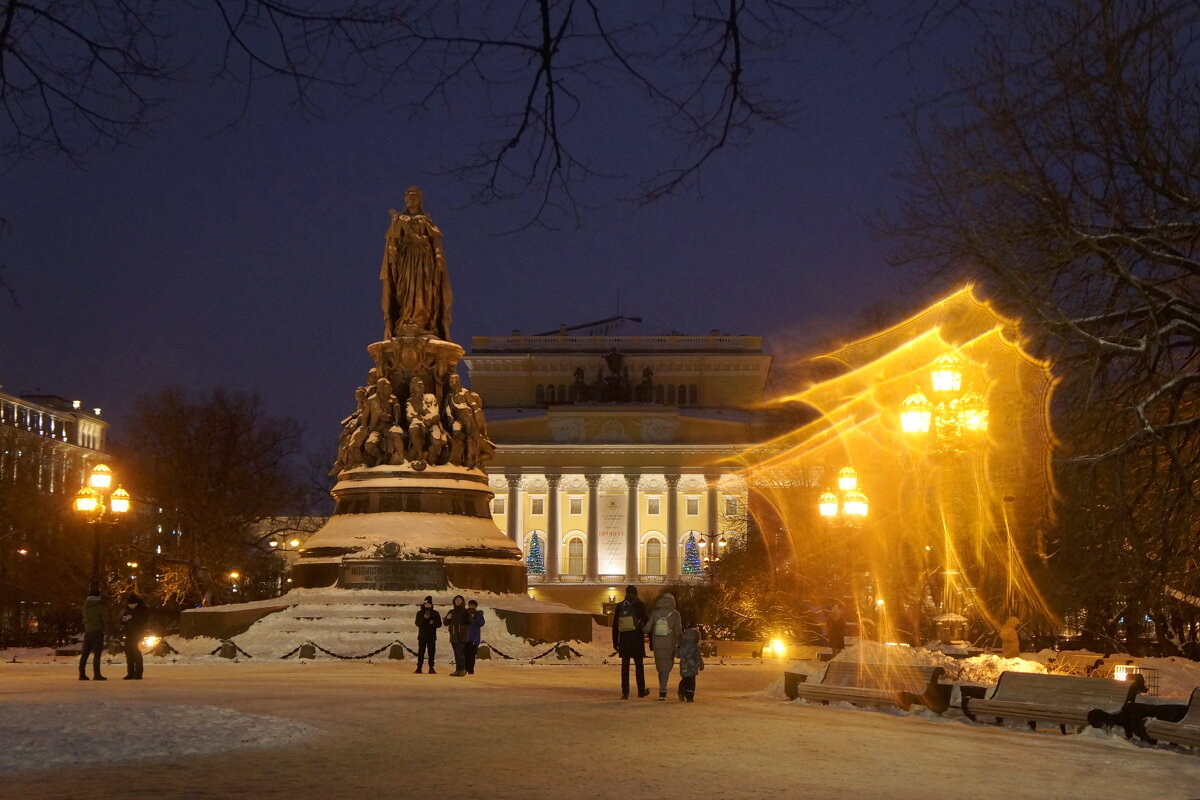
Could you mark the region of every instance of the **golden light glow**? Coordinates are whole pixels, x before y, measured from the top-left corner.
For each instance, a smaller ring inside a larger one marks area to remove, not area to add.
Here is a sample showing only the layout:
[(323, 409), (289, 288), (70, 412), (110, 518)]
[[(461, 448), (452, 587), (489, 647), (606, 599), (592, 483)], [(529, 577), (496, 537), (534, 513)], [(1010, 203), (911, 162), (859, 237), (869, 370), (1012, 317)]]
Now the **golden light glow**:
[(298, 547), (300, 544), (300, 540), (295, 538), (294, 538), (289, 541), (289, 545), (294, 548)]
[(839, 490), (844, 491), (852, 490), (857, 488), (858, 476), (857, 471), (852, 468), (847, 466), (838, 471), (837, 482)]
[(1120, 681), (1124, 681), (1128, 680), (1130, 671), (1127, 665), (1118, 665), (1114, 667), (1114, 679)]
[(131, 507), (131, 496), (127, 491), (119, 486), (112, 494), (110, 498), (109, 507), (112, 512), (119, 514), (127, 513)]
[(141, 643), (143, 647), (148, 649), (152, 648), (156, 646), (161, 639), (155, 635), (145, 636)]
[(278, 547), (280, 543), (278, 541), (272, 540), (268, 543), (271, 548), (276, 548)]
[(832, 518), (837, 516), (839, 504), (837, 496), (833, 493), (829, 491), (825, 491), (820, 496), (818, 502), (818, 507), (820, 515), (825, 518)]
[(88, 479), (88, 485), (92, 488), (98, 490), (105, 490), (111, 487), (113, 482), (113, 474), (111, 469), (105, 464), (97, 464), (91, 468)]
[(963, 358), (956, 353), (945, 353), (934, 361), (933, 368), (930, 373), (932, 388), (935, 393), (955, 393), (960, 391), (963, 378)]
[(83, 514), (92, 514), (102, 507), (102, 498), (99, 492), (95, 489), (89, 486), (84, 486), (76, 494), (73, 503), (74, 510)]
[(241, 577), (239, 572), (236, 571), (232, 571), (228, 574), (231, 580), (237, 580)]
[(989, 413), (983, 397), (974, 391), (968, 391), (963, 396), (958, 405), (958, 422), (962, 429), (968, 432), (982, 432), (987, 430)]
[(860, 519), (865, 518), (868, 514), (868, 497), (862, 492), (857, 490), (853, 490), (845, 493), (843, 501), (843, 512), (847, 517)]
[(926, 396), (918, 389), (915, 393), (911, 394), (902, 402), (900, 415), (902, 431), (907, 434), (929, 433), (932, 422), (932, 406)]
[(777, 657), (781, 657), (787, 652), (787, 644), (781, 639), (775, 638), (770, 641), (770, 649)]

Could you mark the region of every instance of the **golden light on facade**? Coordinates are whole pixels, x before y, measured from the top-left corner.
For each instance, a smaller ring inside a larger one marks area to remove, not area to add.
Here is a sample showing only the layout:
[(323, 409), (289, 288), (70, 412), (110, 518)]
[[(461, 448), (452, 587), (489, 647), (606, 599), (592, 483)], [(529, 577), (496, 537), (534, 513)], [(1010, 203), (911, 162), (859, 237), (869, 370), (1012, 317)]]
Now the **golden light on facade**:
[(927, 433), (930, 429), (932, 422), (932, 406), (926, 396), (919, 389), (907, 397), (901, 404), (900, 418), (902, 431), (907, 434)]
[(838, 472), (837, 481), (838, 489), (844, 492), (852, 490), (857, 488), (858, 474), (852, 467), (844, 467)]
[(104, 464), (96, 464), (91, 468), (88, 479), (88, 485), (93, 489), (102, 491), (108, 489), (112, 486), (113, 478), (113, 474), (111, 468)]
[(90, 514), (94, 513), (101, 507), (102, 499), (100, 492), (90, 486), (84, 486), (77, 492), (73, 501), (73, 507), (75, 511), (84, 514)]
[(112, 512), (118, 514), (122, 514), (126, 513), (130, 510), (132, 499), (130, 494), (119, 486), (111, 495), (109, 503), (109, 507)]
[(963, 376), (963, 358), (955, 353), (946, 353), (935, 359), (931, 373), (930, 373), (932, 388), (935, 393), (955, 393), (961, 390)]

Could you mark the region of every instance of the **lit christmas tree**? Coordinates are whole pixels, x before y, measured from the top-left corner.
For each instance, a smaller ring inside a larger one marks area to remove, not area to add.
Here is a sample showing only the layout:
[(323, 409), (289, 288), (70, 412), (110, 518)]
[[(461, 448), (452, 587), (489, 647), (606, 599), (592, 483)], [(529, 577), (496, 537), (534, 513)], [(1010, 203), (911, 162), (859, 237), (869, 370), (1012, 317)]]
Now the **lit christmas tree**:
[(534, 534), (531, 540), (529, 550), (527, 557), (527, 570), (529, 574), (545, 575), (545, 568), (543, 550), (541, 539), (538, 535)]
[(694, 534), (689, 534), (685, 544), (682, 571), (684, 575), (698, 575), (702, 574), (702, 568), (699, 545), (696, 541)]

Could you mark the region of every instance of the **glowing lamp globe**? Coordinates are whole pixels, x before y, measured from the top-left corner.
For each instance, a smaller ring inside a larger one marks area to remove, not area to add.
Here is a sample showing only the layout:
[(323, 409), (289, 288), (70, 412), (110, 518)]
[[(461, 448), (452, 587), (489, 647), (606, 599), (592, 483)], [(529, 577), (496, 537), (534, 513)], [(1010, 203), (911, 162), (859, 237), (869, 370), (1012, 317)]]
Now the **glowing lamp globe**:
[(293, 548), (299, 547), (300, 541), (294, 538), (289, 540), (288, 544)]
[(967, 432), (982, 432), (987, 430), (989, 413), (983, 398), (976, 392), (968, 391), (963, 397), (959, 405), (958, 413), (960, 426)]
[(818, 503), (818, 509), (821, 516), (825, 518), (832, 518), (837, 516), (838, 510), (838, 499), (836, 495), (829, 491), (825, 491), (819, 496)]
[(928, 398), (919, 390), (906, 398), (901, 405), (900, 418), (902, 432), (909, 434), (915, 434), (928, 433), (932, 423), (932, 408)]
[(109, 507), (112, 512), (118, 514), (123, 514), (128, 512), (131, 507), (131, 496), (127, 491), (119, 486), (112, 494), (110, 498)]
[(101, 506), (101, 497), (99, 492), (89, 486), (85, 486), (78, 491), (75, 496), (73, 502), (74, 511), (84, 514), (90, 514), (96, 512)]
[(95, 490), (106, 490), (112, 486), (113, 478), (112, 470), (106, 464), (96, 464), (90, 471), (88, 479), (88, 485)]
[(856, 490), (851, 490), (844, 495), (843, 504), (843, 509), (844, 513), (847, 517), (861, 519), (866, 517), (868, 513), (868, 499), (866, 495), (860, 491)]
[(963, 375), (963, 361), (961, 357), (952, 353), (945, 353), (934, 361), (933, 368), (930, 374), (932, 388), (935, 393), (955, 393), (961, 390)]
[(848, 491), (857, 488), (857, 473), (852, 467), (844, 467), (839, 472), (837, 478), (837, 484), (840, 491)]

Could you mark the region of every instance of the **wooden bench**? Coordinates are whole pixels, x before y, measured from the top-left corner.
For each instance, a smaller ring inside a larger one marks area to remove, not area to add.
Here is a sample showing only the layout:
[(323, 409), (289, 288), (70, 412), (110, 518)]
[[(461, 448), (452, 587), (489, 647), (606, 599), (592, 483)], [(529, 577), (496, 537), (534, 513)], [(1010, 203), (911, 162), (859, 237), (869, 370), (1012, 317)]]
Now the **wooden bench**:
[(1135, 675), (1132, 680), (1122, 681), (1057, 674), (1042, 674), (1005, 671), (989, 697), (982, 699), (963, 696), (962, 709), (967, 718), (978, 721), (977, 717), (992, 717), (1000, 724), (1006, 718), (1026, 721), (1031, 729), (1036, 730), (1038, 722), (1057, 724), (1064, 735), (1068, 725), (1079, 730), (1090, 725), (1104, 727), (1114, 720), (1123, 726), (1127, 737), (1133, 735), (1128, 710), (1136, 694), (1145, 691), (1145, 682), (1141, 675)]
[(1177, 722), (1154, 719), (1146, 721), (1144, 728), (1146, 733), (1146, 737), (1150, 742), (1163, 741), (1195, 748), (1200, 748), (1200, 687), (1193, 690), (1188, 703), (1187, 710), (1183, 718)]
[(1096, 654), (1084, 652), (1060, 652), (1051, 664), (1047, 665), (1048, 671), (1054, 674), (1084, 677), (1090, 676), (1103, 662), (1104, 658)]
[(820, 683), (802, 683), (796, 687), (797, 696), (802, 699), (827, 704), (834, 701), (843, 701), (858, 705), (897, 707), (907, 710), (914, 704), (921, 704), (938, 713), (944, 712), (949, 704), (950, 685), (938, 683), (946, 671), (941, 667), (876, 664), (847, 661), (830, 661)]

